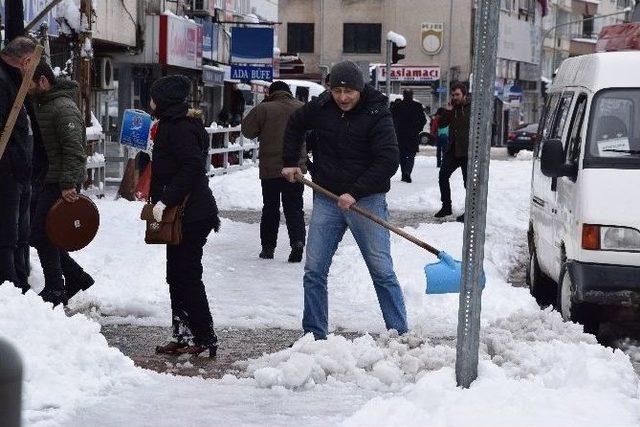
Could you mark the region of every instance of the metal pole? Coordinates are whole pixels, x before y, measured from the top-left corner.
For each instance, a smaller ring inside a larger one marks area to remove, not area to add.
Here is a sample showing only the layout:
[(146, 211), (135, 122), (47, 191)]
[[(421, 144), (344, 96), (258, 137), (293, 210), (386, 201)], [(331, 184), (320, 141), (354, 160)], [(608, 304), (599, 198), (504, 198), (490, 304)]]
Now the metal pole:
[(449, 0), (449, 17), (447, 33), (448, 33), (447, 63), (445, 87), (445, 104), (449, 103), (450, 95), (451, 77), (452, 37), (453, 15), (453, 4), (454, 0)]
[(392, 43), (389, 39), (386, 42), (386, 76), (385, 80), (387, 100), (390, 106), (391, 83), (391, 69)]
[(468, 156), (468, 173), (465, 218), (462, 269), (462, 279), (459, 304), (459, 315), (457, 337), (456, 380), (458, 385), (467, 388), (477, 377), (482, 285), (484, 278), (483, 269), (486, 217), (486, 208), (490, 154), (490, 140), (492, 119), (499, 18), (499, 7), (498, 0), (478, 0), (474, 28), (473, 89), (470, 124), (470, 140)]
[(79, 38), (80, 66), (79, 81), (81, 92), (81, 110), (84, 116), (85, 123), (90, 126), (91, 122), (91, 63), (93, 58), (92, 39), (92, 0), (81, 0), (80, 9), (80, 14), (84, 25)]
[(15, 348), (6, 341), (0, 338), (0, 422), (3, 427), (21, 427), (22, 377), (22, 364), (21, 359)]

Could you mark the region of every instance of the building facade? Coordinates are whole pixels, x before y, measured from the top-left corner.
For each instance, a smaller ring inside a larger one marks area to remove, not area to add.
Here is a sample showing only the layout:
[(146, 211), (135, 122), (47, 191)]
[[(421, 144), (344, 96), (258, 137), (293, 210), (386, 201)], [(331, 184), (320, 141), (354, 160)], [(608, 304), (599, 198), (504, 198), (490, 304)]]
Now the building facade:
[(426, 106), (433, 108), (444, 103), (448, 81), (468, 81), (471, 68), (472, 38), (472, 0), (290, 0), (280, 0), (278, 7), (281, 24), (278, 28), (278, 48), (289, 56), (297, 55), (303, 64), (306, 74), (324, 76), (333, 64), (348, 59), (359, 64), (365, 75), (371, 75), (375, 84), (382, 71), (376, 68), (386, 62), (386, 35), (390, 30), (402, 35), (408, 40), (404, 52), (406, 56), (392, 72), (392, 93), (399, 93), (404, 86), (412, 88), (418, 99)]

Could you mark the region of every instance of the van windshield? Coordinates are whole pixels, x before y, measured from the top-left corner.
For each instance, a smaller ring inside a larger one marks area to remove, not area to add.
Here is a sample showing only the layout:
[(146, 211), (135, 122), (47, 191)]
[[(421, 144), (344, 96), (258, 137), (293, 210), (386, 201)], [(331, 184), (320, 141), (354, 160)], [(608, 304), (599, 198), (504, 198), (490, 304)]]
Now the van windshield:
[(593, 166), (611, 166), (622, 165), (634, 167), (640, 167), (640, 89), (612, 89), (600, 92), (596, 96), (592, 109), (586, 159), (592, 160)]

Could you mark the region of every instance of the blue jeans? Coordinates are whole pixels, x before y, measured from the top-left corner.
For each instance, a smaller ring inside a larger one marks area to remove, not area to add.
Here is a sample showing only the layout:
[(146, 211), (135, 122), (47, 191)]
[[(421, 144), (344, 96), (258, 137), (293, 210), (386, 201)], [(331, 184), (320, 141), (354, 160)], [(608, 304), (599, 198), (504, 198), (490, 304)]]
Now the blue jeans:
[[(313, 211), (310, 222), (306, 252), (305, 272), (303, 281), (304, 291), (304, 304), (303, 327), (305, 333), (313, 332), (315, 339), (325, 339), (328, 332), (328, 304), (327, 279), (332, 259), (345, 232), (348, 227), (357, 242), (371, 276), (387, 329), (394, 329), (402, 334), (408, 330), (403, 294), (393, 268), (393, 264), (390, 252), (390, 236), (388, 230), (368, 219), (354, 212), (341, 210), (335, 201), (316, 193), (314, 197)], [(385, 219), (389, 218), (385, 195), (381, 193), (360, 198), (357, 205)]]

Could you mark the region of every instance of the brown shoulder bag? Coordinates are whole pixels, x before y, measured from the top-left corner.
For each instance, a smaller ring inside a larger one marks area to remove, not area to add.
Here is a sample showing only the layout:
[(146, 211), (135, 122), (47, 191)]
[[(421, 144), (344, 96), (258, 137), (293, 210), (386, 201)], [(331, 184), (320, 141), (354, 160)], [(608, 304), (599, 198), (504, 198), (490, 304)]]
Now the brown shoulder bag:
[(181, 243), (182, 237), (182, 219), (185, 207), (189, 196), (187, 196), (182, 204), (170, 207), (166, 207), (163, 212), (162, 220), (158, 222), (154, 219), (153, 212), (154, 204), (148, 203), (143, 207), (140, 218), (146, 222), (145, 242), (148, 244), (158, 244), (177, 245)]

